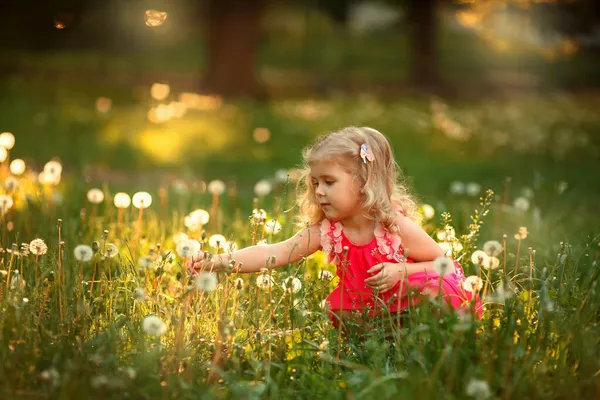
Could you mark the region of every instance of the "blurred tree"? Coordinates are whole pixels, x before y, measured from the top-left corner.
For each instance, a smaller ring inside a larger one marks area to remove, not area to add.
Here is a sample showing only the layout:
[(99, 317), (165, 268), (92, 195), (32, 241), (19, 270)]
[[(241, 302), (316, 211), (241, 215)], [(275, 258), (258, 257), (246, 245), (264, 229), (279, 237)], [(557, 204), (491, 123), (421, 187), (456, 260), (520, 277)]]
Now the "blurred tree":
[(240, 96), (256, 98), (266, 98), (266, 92), (255, 72), (255, 62), (259, 44), (261, 17), (268, 0), (208, 0), (207, 19), (206, 51), (207, 65), (205, 74), (200, 88), (203, 92), (216, 93), (227, 96)]

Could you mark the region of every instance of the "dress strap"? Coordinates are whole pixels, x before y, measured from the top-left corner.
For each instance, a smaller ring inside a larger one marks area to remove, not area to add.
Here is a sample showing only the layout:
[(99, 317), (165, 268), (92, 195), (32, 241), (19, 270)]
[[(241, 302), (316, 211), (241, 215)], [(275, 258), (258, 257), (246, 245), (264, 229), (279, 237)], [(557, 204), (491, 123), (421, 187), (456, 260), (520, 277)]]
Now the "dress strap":
[(321, 237), (321, 248), (323, 252), (328, 253), (328, 262), (333, 262), (337, 264), (343, 249), (342, 244), (342, 224), (338, 222), (333, 223), (326, 219), (321, 222), (320, 229)]

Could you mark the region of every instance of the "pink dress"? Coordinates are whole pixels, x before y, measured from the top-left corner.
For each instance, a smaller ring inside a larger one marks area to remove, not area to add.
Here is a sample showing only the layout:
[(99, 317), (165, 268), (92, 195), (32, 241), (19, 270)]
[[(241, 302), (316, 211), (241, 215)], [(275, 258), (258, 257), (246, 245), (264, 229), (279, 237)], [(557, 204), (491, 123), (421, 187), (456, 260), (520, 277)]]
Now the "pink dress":
[[(398, 312), (418, 303), (418, 296), (409, 296), (409, 289), (415, 290), (422, 293), (426, 290), (440, 290), (448, 304), (453, 308), (467, 310), (471, 307), (472, 293), (463, 289), (462, 284), (465, 278), (462, 268), (455, 260), (455, 272), (444, 276), (441, 280), (439, 274), (432, 272), (419, 272), (409, 275), (406, 280), (400, 281), (390, 290), (381, 294), (377, 294), (365, 284), (364, 280), (373, 275), (366, 272), (371, 267), (382, 262), (399, 263), (404, 262), (411, 263), (415, 262), (409, 258), (405, 260), (400, 236), (391, 233), (384, 229), (382, 225), (378, 225), (374, 232), (375, 236), (371, 242), (360, 246), (353, 243), (344, 235), (342, 223), (324, 219), (320, 225), (321, 239), (321, 250), (328, 254), (328, 262), (336, 264), (339, 279), (338, 285), (329, 295), (326, 300), (330, 310), (369, 310), (369, 315), (377, 315), (380, 311), (389, 309), (390, 312)], [(480, 300), (475, 298), (477, 314), (481, 313)], [(347, 246), (348, 250), (346, 255), (343, 248)]]

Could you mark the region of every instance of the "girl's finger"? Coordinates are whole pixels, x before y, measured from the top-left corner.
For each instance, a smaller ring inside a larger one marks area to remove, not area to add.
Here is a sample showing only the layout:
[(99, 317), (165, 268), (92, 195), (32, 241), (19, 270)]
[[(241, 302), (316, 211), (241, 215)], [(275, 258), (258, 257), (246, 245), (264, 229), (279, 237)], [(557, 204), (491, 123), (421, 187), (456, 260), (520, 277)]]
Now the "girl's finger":
[(368, 270), (366, 271), (371, 274), (375, 274), (376, 273), (382, 269), (384, 264), (382, 263), (375, 265)]

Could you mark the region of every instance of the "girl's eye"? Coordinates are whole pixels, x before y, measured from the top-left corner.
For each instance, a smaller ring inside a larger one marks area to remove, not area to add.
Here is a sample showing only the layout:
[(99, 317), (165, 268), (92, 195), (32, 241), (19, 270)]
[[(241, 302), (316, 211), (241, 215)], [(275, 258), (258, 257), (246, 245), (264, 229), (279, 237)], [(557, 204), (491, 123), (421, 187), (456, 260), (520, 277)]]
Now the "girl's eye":
[(330, 186), (335, 182), (333, 181), (325, 181), (325, 183), (329, 186)]

